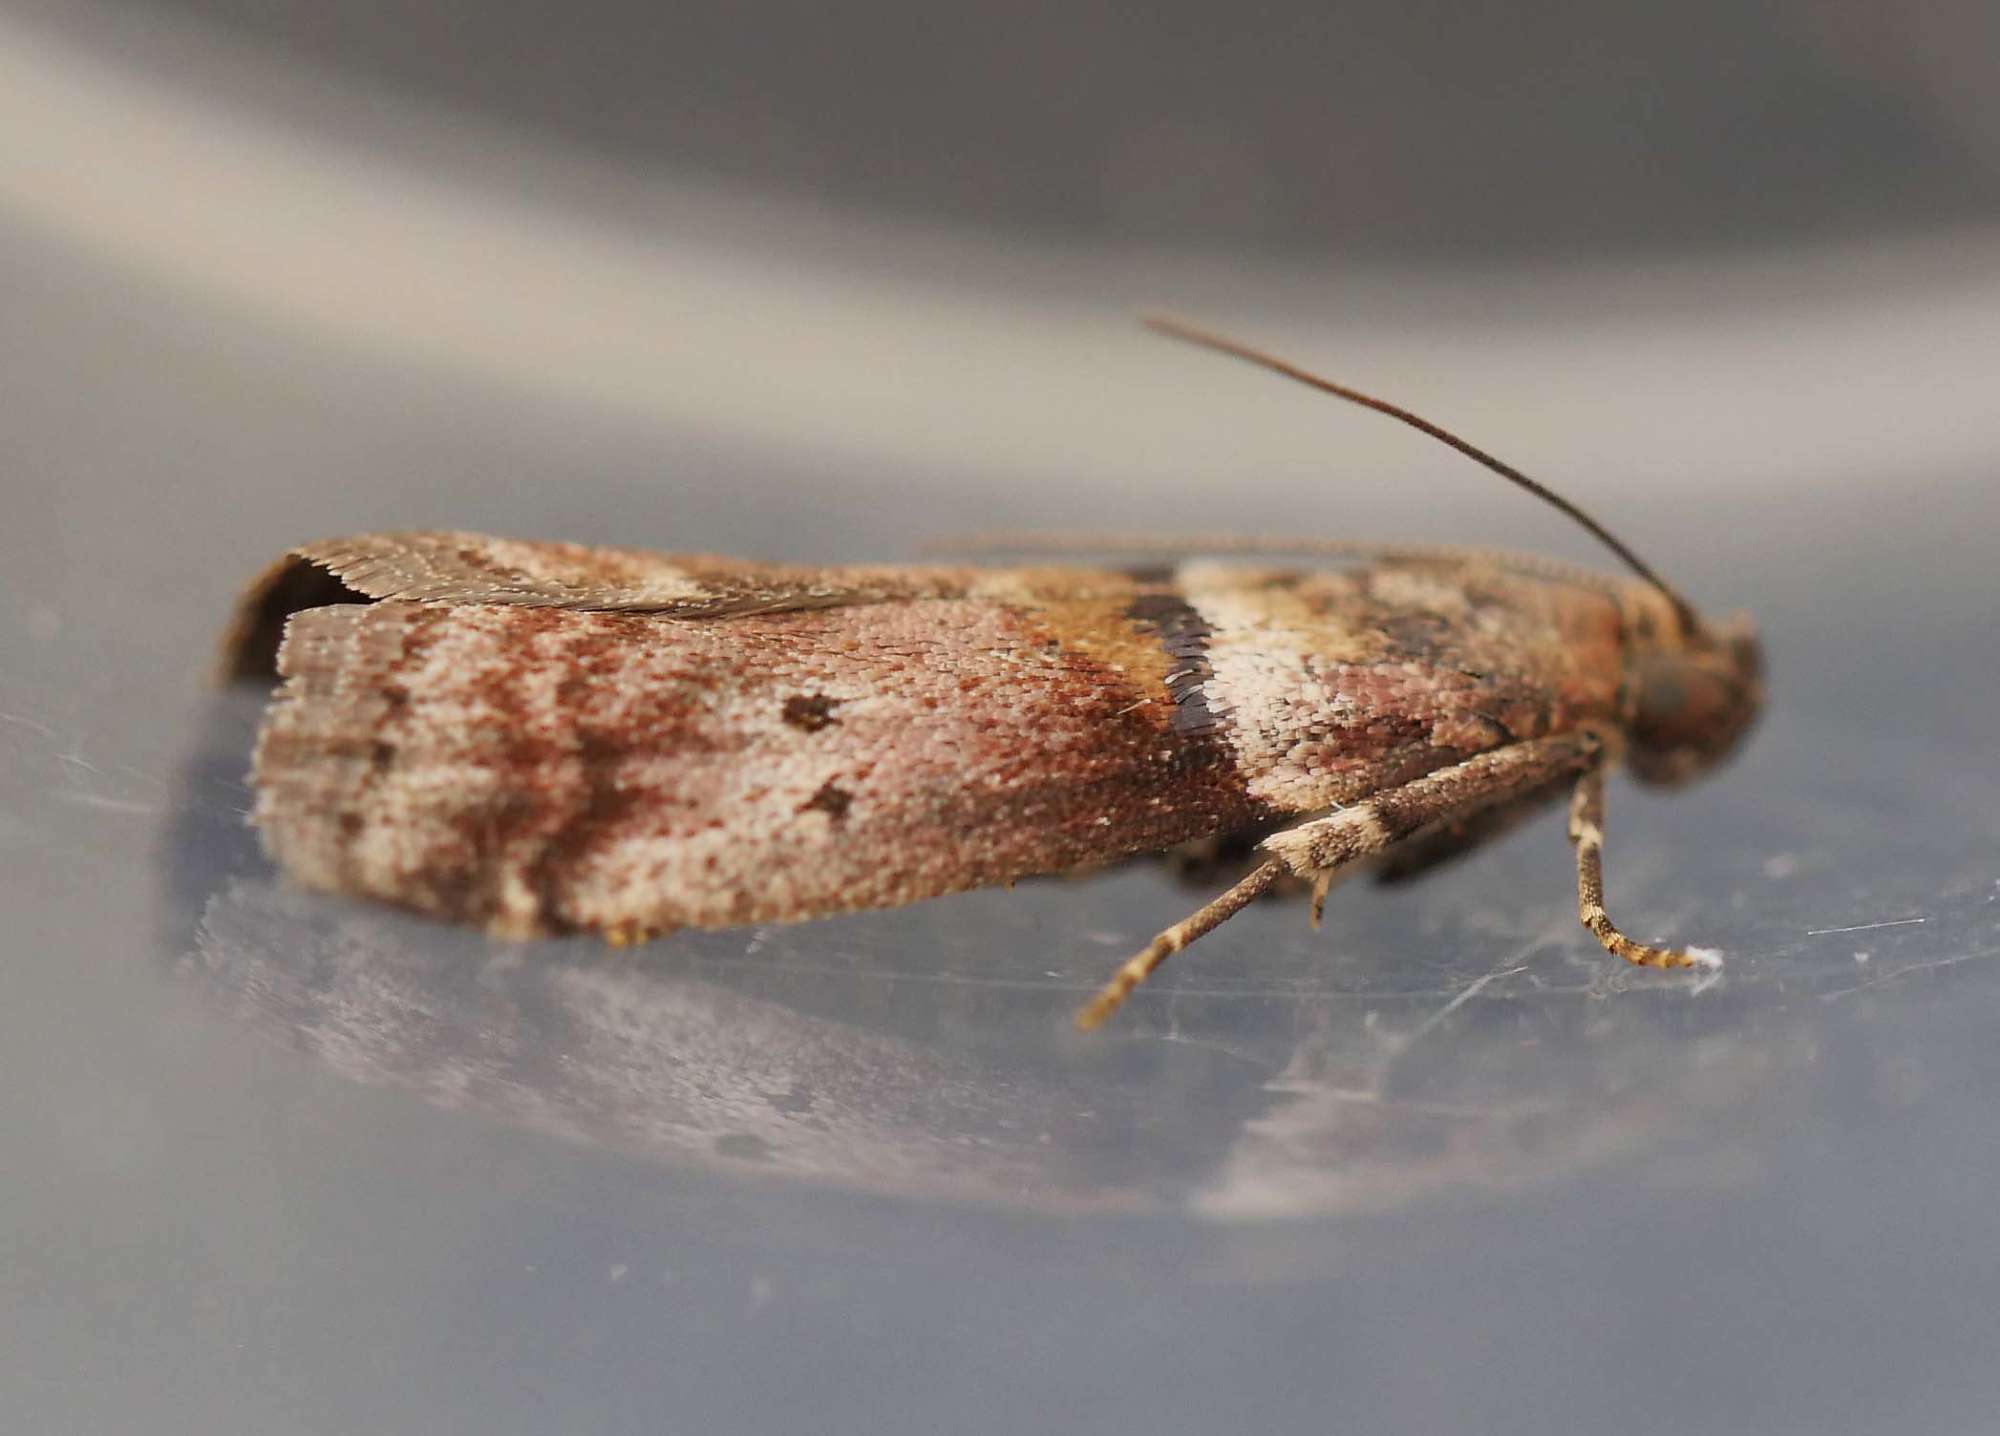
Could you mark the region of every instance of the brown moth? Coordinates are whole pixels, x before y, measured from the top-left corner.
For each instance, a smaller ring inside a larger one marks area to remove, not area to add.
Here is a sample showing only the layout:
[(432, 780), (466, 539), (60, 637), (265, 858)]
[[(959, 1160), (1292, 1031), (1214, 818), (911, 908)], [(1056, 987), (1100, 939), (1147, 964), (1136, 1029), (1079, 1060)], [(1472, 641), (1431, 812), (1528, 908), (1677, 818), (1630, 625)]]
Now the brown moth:
[(1250, 874), (1132, 957), (1077, 1019), (1094, 1027), (1158, 964), (1288, 876), (1314, 884), (1314, 917), (1334, 875), (1378, 854), (1414, 867), (1478, 840), (1568, 785), (1581, 919), (1609, 952), (1643, 966), (1714, 965), (1714, 953), (1636, 944), (1606, 916), (1600, 879), (1604, 772), (1621, 755), (1641, 779), (1677, 783), (1725, 756), (1760, 705), (1760, 648), (1746, 619), (1711, 625), (1601, 526), (1530, 479), (1415, 415), (1178, 322), (1153, 324), (1412, 423), (1563, 509), (1611, 546), (1640, 577), (1621, 581), (1530, 558), (1467, 549), (1062, 539), (1053, 548), (1254, 554), (1288, 550), (1365, 562), (1302, 568), (1191, 559), (1129, 567), (925, 565), (817, 568), (449, 533), (390, 533), (305, 544), (267, 571), (244, 595), (227, 647), (230, 671), (284, 676), (255, 748), (256, 825), (278, 865), (307, 886), (388, 901), (516, 938), (584, 930), (629, 943), (676, 929), (802, 920), (1097, 865), (1217, 836), (1260, 833)]

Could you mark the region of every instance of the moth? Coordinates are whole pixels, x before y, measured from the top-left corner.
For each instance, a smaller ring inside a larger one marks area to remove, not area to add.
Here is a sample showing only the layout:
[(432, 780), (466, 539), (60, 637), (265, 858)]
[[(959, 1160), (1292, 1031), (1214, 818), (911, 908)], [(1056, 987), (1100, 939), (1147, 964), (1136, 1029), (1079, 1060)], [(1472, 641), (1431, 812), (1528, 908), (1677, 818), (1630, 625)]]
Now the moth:
[[(1133, 955), (1076, 1018), (1094, 1028), (1158, 965), (1286, 878), (1311, 883), (1315, 924), (1331, 880), (1370, 858), (1419, 867), (1481, 840), (1567, 788), (1580, 919), (1610, 954), (1649, 967), (1715, 964), (1713, 952), (1635, 943), (1606, 915), (1601, 874), (1605, 772), (1621, 758), (1641, 780), (1677, 784), (1713, 766), (1737, 744), (1761, 705), (1762, 654), (1747, 617), (1711, 623), (1594, 519), (1525, 475), (1417, 415), (1220, 336), (1158, 318), (1153, 328), (1236, 356), (1415, 426), (1556, 506), (1608, 545), (1634, 574), (1621, 580), (1534, 558), (1470, 549), (1251, 541), (1202, 544), (1057, 538), (1044, 547), (1122, 553), (1121, 564), (933, 565), (807, 567), (441, 532), (386, 533), (304, 544), (249, 586), (225, 645), (231, 669), (283, 676), (255, 745), (255, 823), (273, 860), (306, 886), (398, 904), (512, 938), (589, 931), (624, 945), (676, 930), (811, 919), (1117, 861), (1233, 834), (1255, 839), (1249, 874)], [(1279, 565), (1280, 549), (1318, 561)]]

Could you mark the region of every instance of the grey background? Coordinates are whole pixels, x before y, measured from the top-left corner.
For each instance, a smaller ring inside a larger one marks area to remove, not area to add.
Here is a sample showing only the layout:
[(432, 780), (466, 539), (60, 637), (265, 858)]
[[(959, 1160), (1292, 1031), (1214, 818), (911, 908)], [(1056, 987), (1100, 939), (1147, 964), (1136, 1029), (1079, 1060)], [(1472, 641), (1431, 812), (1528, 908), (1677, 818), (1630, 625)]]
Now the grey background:
[[(1283, 9), (1258, 24), (1098, 11), (964, 14), (580, 11), (562, 27), (513, 11), (229, 6), (0, 11), (0, 318), (0, 915), (0, 1425), (25, 1431), (1446, 1430), (1636, 1432), (1990, 1430), (1996, 1397), (2000, 878), (1991, 731), (2000, 680), (1991, 551), (2000, 249), (1961, 10), (1590, 11), (1625, 47), (1548, 44), (1566, 17), (1523, 9), (1514, 25), (1354, 6), (1335, 40)], [(1066, 1015), (1129, 947), (1200, 899), (1151, 866), (788, 929), (687, 935), (623, 956), (584, 942), (514, 947), (288, 888), (256, 854), (242, 774), (262, 695), (205, 682), (230, 595), (290, 540), (429, 524), (825, 560), (895, 557), (935, 533), (1018, 525), (1458, 538), (1588, 557), (1586, 543), (1439, 451), (1128, 330), (1132, 307), (1163, 298), (1416, 403), (1578, 496), (1707, 604), (1755, 611), (1772, 656), (1770, 713), (1733, 766), (1681, 794), (1612, 789), (1610, 896), (1629, 928), (1727, 949), (1713, 985), (1614, 970), (1574, 925), (1569, 857), (1553, 815), (1415, 888), (1343, 887), (1316, 935), (1296, 905), (1262, 904), (1178, 962), (1099, 1037), (1072, 1035)], [(1370, 149), (1442, 172), (1384, 198), (1295, 136), (1334, 128), (1367, 77)], [(1244, 152), (1270, 170), (1250, 215), (1228, 184)], [(1030, 74), (1073, 99), (997, 114)], [(1120, 115), (1167, 137), (1112, 145)], [(1752, 106), (1756, 143), (1714, 137)]]
[(981, 225), (1186, 243), (1201, 241), (1454, 260), (1769, 240), (1963, 219), (1993, 210), (2000, 127), (1990, 70), (2000, 19), (1976, 0), (1696, 0), (1671, 6), (1546, 0), (1500, 5), (1374, 0), (1336, 4), (1134, 5), (1108, 0), (977, 6), (879, 0), (830, 7), (805, 0), (596, 0), (566, 8), (560, 25), (534, 0), (409, 5), (396, 0), (123, 0), (131, 18), (199, 16), (289, 62), (333, 66), (381, 85), (527, 124), (630, 163)]

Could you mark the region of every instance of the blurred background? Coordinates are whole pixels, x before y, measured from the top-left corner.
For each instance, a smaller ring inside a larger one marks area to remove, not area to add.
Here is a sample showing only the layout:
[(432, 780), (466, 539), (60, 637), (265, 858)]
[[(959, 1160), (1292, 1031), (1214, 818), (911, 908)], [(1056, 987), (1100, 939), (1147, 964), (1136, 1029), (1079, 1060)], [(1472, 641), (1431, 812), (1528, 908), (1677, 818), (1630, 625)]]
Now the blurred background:
[[(768, 498), (811, 522), (695, 529), (701, 547), (833, 540), (865, 553), (942, 526), (1244, 527), (1463, 537), (1462, 499), (1506, 541), (1541, 547), (1572, 537), (1411, 436), (1137, 334), (1130, 317), (1150, 303), (1227, 324), (1420, 405), (1605, 507), (1661, 551), (1695, 546), (1686, 499), (1701, 489), (1870, 483), (1893, 461), (1985, 457), (2000, 421), (1985, 394), (2000, 126), (1986, 68), (2000, 21), (1976, 4), (1798, 0), (1710, 7), (1275, 5), (1252, 14), (1098, 8), (606, 6), (550, 17), (541, 5), (13, 4), (6, 5), (4, 203), (19, 241), (234, 321), (235, 348), (268, 344), (283, 364), (402, 365), (404, 395), (471, 407), (446, 426), (469, 441), (499, 442), (496, 408), (541, 442), (588, 424), (596, 439), (478, 473), (439, 454), (287, 442), (286, 473), (223, 453), (217, 479), (303, 524), (468, 522), (466, 497), (554, 486), (550, 469), (637, 480), (681, 529), (726, 489), (732, 513)], [(553, 514), (578, 538), (626, 532), (633, 515)], [(70, 321), (118, 323), (113, 295), (73, 270), (95, 299)], [(249, 447), (240, 416), (200, 426), (203, 443)], [(1870, 404), (1887, 375), (1921, 378)]]
[(503, 124), (656, 179), (722, 183), (848, 211), (996, 235), (1288, 255), (1300, 261), (1558, 259), (1906, 234), (1991, 214), (2000, 134), (1988, 69), (1997, 25), (1987, 6), (1947, 0), (1888, 7), (1855, 0), (1766, 0), (1748, 5), (1267, 5), (1245, 12), (1090, 4), (1006, 7), (593, 4), (556, 27), (537, 3), (321, 6), (229, 0), (165, 0), (112, 6), (98, 19), (136, 41), (197, 34), (234, 43), (245, 60), (362, 86), (444, 117)]
[[(1996, 1404), (2000, 903), (1994, 466), (2000, 461), (2000, 12), (1972, 0), (1192, 6), (734, 3), (0, 0), (0, 973), (0, 1383), (23, 1430), (1011, 1430), (1986, 1431)], [(1772, 657), (1771, 711), (1737, 763), (1686, 794), (1612, 791), (1610, 900), (1631, 930), (1725, 947), (1719, 983), (1615, 972), (1574, 925), (1569, 858), (1554, 816), (1413, 889), (1343, 888), (1317, 936), (1283, 903), (1244, 914), (1088, 1042), (1065, 1019), (1119, 955), (1200, 898), (1148, 867), (788, 929), (688, 935), (615, 961), (590, 943), (513, 947), (289, 889), (256, 852), (243, 776), (263, 693), (211, 688), (212, 649), (238, 586), (292, 541), (375, 528), (446, 527), (820, 561), (900, 558), (935, 536), (1011, 527), (1495, 542), (1602, 565), (1585, 537), (1417, 435), (1136, 329), (1151, 306), (1170, 308), (1412, 405), (1576, 497), (1708, 608), (1754, 611)]]

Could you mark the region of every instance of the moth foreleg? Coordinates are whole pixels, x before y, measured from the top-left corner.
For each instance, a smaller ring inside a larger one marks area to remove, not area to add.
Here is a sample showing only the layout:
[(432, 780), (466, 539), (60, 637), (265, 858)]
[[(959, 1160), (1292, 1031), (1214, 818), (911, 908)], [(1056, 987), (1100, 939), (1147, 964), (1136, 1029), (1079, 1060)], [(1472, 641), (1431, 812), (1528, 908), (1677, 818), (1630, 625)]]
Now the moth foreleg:
[(1337, 873), (1412, 836), (1523, 796), (1567, 773), (1589, 769), (1598, 762), (1602, 744), (1595, 735), (1579, 732), (1510, 745), (1433, 772), (1353, 806), (1266, 837), (1258, 846), (1268, 857), (1250, 875), (1196, 913), (1162, 933), (1120, 967), (1098, 995), (1077, 1014), (1076, 1025), (1087, 1030), (1101, 1024), (1143, 980), (1165, 960), (1237, 912), (1288, 873), (1313, 881), (1316, 899)]
[(1602, 862), (1605, 772), (1601, 762), (1585, 770), (1577, 778), (1571, 797), (1568, 834), (1576, 849), (1579, 921), (1594, 935), (1606, 951), (1638, 966), (1673, 968), (1696, 966), (1713, 968), (1721, 966), (1720, 955), (1709, 948), (1668, 949), (1637, 943), (1623, 934), (1609, 918), (1604, 905)]

